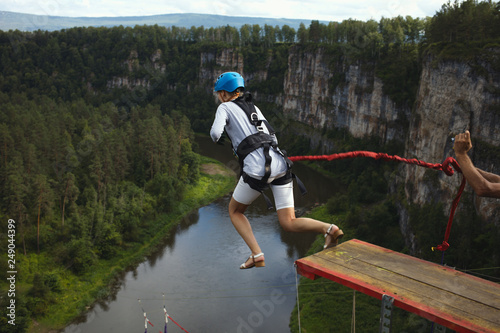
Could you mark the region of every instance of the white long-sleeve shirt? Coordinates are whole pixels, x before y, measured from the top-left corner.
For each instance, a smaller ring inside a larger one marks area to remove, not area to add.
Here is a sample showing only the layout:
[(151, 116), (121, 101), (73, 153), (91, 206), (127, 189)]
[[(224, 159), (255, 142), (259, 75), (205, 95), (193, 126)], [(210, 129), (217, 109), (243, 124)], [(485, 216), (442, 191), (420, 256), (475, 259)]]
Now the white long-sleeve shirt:
[[(251, 124), (246, 114), (239, 106), (232, 102), (226, 102), (219, 105), (210, 133), (212, 140), (217, 143), (225, 129), (230, 138), (235, 151), (240, 143), (248, 136), (258, 132), (255, 126)], [(263, 177), (265, 172), (265, 157), (263, 152), (263, 148), (258, 148), (249, 154), (244, 160), (243, 167), (243, 171), (253, 178), (259, 179)], [(282, 156), (271, 148), (269, 152), (272, 159), (271, 164), (271, 172), (270, 181), (274, 178), (282, 175), (286, 172), (287, 168), (286, 162)], [(266, 120), (258, 107), (254, 106), (259, 120)], [(263, 125), (265, 134), (269, 134), (269, 130)], [(277, 137), (273, 134), (274, 141), (277, 145)]]

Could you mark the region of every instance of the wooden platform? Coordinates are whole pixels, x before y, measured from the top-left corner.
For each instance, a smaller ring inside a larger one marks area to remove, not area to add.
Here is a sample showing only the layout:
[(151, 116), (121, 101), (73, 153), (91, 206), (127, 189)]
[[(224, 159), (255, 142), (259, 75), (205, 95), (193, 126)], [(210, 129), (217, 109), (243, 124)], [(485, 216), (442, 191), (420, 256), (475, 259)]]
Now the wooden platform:
[(431, 321), (459, 332), (500, 332), (500, 284), (481, 279), (449, 268), (353, 239), (334, 247), (296, 261), (298, 271), (300, 275), (312, 279), (323, 277), (379, 299), (385, 294), (394, 298), (394, 305), (407, 311), (412, 312)]

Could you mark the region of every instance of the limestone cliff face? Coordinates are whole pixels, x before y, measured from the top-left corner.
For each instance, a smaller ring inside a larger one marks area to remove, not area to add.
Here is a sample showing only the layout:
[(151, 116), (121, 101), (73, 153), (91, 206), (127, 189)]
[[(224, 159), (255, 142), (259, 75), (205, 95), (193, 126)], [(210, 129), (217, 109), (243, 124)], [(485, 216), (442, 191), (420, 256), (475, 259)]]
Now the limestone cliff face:
[(361, 137), (373, 135), (380, 137), (385, 141), (394, 139), (403, 140), (405, 135), (401, 122), (408, 118), (410, 113), (410, 107), (399, 107), (386, 95), (382, 91), (383, 85), (380, 79), (376, 77), (373, 71), (363, 71), (360, 64), (346, 65), (339, 60), (334, 66), (330, 65), (333, 60), (320, 49), (314, 53), (304, 53), (296, 49), (292, 49), (289, 56), (288, 69), (284, 84), (283, 112), (294, 119), (318, 129), (325, 128), (347, 128), (354, 137)]
[(208, 82), (215, 82), (216, 77), (222, 73), (228, 71), (235, 71), (243, 74), (243, 56), (239, 53), (237, 49), (223, 49), (219, 54), (217, 51), (211, 52), (202, 52), (200, 58), (200, 74), (199, 76), (200, 84), (204, 84)]
[[(215, 51), (213, 52), (205, 52), (201, 53), (199, 83), (207, 87), (207, 90), (211, 90), (216, 79), (222, 73), (230, 71), (234, 71), (242, 74), (247, 83), (255, 80), (259, 82), (267, 80), (268, 76), (268, 72), (267, 69), (269, 65), (270, 59), (268, 60), (266, 65), (264, 68), (260, 68), (254, 72), (244, 72), (244, 64), (243, 55), (236, 49), (230, 49), (224, 49), (220, 52)], [(258, 91), (253, 93), (258, 94)]]
[(165, 63), (161, 60), (162, 54), (161, 50), (159, 49), (154, 52), (146, 63), (139, 63), (138, 54), (136, 50), (131, 51), (129, 57), (123, 64), (129, 73), (133, 73), (141, 68), (145, 69), (149, 74), (143, 78), (136, 78), (132, 79), (128, 76), (116, 76), (107, 81), (107, 89), (116, 88), (120, 88), (133, 89), (137, 87), (141, 87), (149, 89), (156, 83), (152, 82), (154, 77), (165, 73), (166, 69)]
[[(500, 174), (500, 167), (497, 163), (499, 156), (491, 156), (481, 153), (487, 145), (500, 147), (500, 115), (498, 111), (500, 104), (500, 74), (494, 70), (488, 62), (482, 61), (473, 66), (462, 62), (438, 62), (436, 65), (430, 56), (425, 60), (420, 82), (415, 111), (411, 120), (406, 147), (406, 154), (410, 156), (418, 156), (423, 160), (439, 163), (449, 156), (453, 156), (451, 137), (467, 129), (471, 132), (472, 138), (476, 140), (470, 155), (475, 165), (484, 170)], [(430, 202), (438, 196), (448, 203), (455, 194), (461, 179), (461, 175), (450, 177), (439, 175), (439, 191), (436, 192), (435, 186), (426, 181), (425, 170), (405, 167), (405, 181), (406, 195), (411, 202), (421, 204)], [(488, 221), (499, 223), (500, 206), (497, 200), (476, 198), (476, 204), (479, 211)], [(478, 66), (485, 69), (480, 75), (477, 70)], [(496, 50), (498, 57), (500, 50)]]

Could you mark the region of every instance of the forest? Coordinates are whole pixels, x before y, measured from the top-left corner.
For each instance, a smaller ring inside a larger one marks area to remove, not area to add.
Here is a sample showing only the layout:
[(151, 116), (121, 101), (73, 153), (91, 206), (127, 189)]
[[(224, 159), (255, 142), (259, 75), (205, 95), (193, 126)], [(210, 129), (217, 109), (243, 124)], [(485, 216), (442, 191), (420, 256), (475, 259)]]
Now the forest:
[[(289, 49), (295, 47), (307, 49), (324, 48), (335, 58), (364, 62), (373, 67), (394, 101), (411, 103), (419, 76), (419, 61), (429, 51), (443, 58), (464, 60), (487, 45), (500, 46), (500, 2), (469, 1), (447, 3), (432, 18), (397, 17), (365, 22), (352, 19), (324, 24), (314, 21), (299, 28), (246, 25), (238, 29), (229, 26), (214, 28), (194, 27), (190, 28), (148, 26), (101, 28), (74, 28), (51, 32), (0, 31), (0, 185), (1, 248), (6, 250), (8, 239), (5, 232), (9, 218), (16, 221), (16, 245), (19, 268), (31, 273), (20, 275), (17, 325), (11, 332), (26, 332), (35, 319), (43, 318), (61, 294), (63, 282), (57, 273), (61, 269), (70, 270), (72, 279), (83, 278), (102, 263), (114, 261), (122, 250), (129, 250), (162, 228), (159, 220), (188, 198), (186, 190), (200, 182), (200, 165), (203, 158), (195, 151), (194, 132), (207, 133), (216, 107), (211, 82), (200, 80), (200, 56), (204, 52), (236, 47), (243, 56), (245, 73), (266, 68), (275, 81), (251, 83), (248, 88), (270, 95), (280, 93), (284, 88), (278, 84), (286, 69)], [(383, 179), (384, 169), (370, 169), (360, 178), (353, 175), (359, 171), (355, 166), (348, 175), (340, 168), (329, 171), (343, 175), (347, 185), (365, 183), (365, 187), (329, 202), (330, 211), (348, 211), (348, 205), (380, 203), (364, 225), (359, 210), (351, 210), (350, 222), (363, 224), (358, 230), (368, 237), (372, 233), (366, 226), (388, 214), (394, 222), (394, 204), (382, 199), (388, 188)], [(282, 132), (289, 153), (311, 153), (308, 142)], [(0, 267), (0, 277), (5, 281), (7, 269), (7, 254), (4, 250)], [(345, 140), (346, 134), (333, 128), (328, 134), (338, 140)], [(29, 265), (46, 265), (47, 269), (34, 273)], [(0, 332), (6, 332), (6, 317), (0, 317)], [(116, 78), (126, 78), (129, 85), (114, 84)], [(216, 72), (217, 64), (210, 62), (204, 65)], [(398, 153), (398, 142), (386, 149)], [(279, 116), (279, 109), (270, 118)], [(369, 141), (356, 143), (359, 147)], [(425, 214), (419, 210), (411, 214)], [(72, 320), (66, 316), (61, 321)]]

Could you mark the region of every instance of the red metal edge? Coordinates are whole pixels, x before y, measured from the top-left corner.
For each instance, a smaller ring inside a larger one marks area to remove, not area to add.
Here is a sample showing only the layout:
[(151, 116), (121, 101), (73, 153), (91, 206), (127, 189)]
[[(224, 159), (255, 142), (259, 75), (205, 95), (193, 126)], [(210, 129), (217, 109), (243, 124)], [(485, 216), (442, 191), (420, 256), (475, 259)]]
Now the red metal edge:
[(294, 263), (296, 264), (297, 272), (298, 274), (311, 280), (315, 280), (320, 277), (309, 270), (307, 269), (303, 269), (306, 267), (302, 265), (299, 265), (297, 261)]
[[(339, 283), (351, 289), (359, 291), (367, 295), (381, 300), (384, 294), (394, 298), (394, 305), (406, 311), (414, 313), (431, 321), (459, 332), (468, 333), (497, 333), (494, 331), (488, 330), (483, 327), (478, 326), (473, 323), (466, 321), (420, 303), (409, 300), (380, 288), (372, 286), (361, 280), (351, 278), (350, 276), (326, 269), (324, 267), (308, 261), (306, 257), (296, 261), (297, 271), (301, 276), (314, 280), (319, 277), (323, 277), (335, 282)], [(378, 246), (360, 241), (359, 242), (379, 248)], [(380, 248), (386, 251), (395, 252), (391, 250)], [(421, 260), (423, 262), (432, 264), (432, 263)]]

